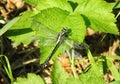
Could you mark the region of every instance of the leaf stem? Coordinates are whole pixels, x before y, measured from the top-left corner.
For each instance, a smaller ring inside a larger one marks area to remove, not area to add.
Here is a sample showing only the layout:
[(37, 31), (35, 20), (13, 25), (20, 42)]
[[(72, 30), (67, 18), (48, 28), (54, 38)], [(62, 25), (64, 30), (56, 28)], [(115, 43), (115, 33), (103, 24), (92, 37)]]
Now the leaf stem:
[(72, 49), (71, 53), (73, 54), (70, 54), (70, 53), (67, 49), (67, 53), (70, 59), (71, 66), (72, 72), (74, 77), (77, 78), (76, 71), (75, 73), (74, 61), (74, 49)]
[(115, 18), (116, 20), (119, 16), (120, 14), (120, 10), (119, 12), (116, 16)]

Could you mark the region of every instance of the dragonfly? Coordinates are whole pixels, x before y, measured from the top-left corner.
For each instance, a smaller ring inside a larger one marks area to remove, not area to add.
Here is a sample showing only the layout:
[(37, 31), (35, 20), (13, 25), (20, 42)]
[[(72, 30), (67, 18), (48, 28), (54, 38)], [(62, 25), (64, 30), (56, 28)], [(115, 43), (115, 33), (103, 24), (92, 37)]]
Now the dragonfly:
[(47, 58), (45, 62), (41, 65), (43, 68), (46, 67), (49, 61), (52, 57), (59, 47), (64, 41), (67, 37), (68, 39), (68, 37), (71, 33), (71, 29), (69, 29), (65, 27), (63, 27), (63, 28), (59, 34), (57, 35), (57, 39), (55, 47), (53, 49), (50, 54)]
[[(44, 62), (41, 63), (41, 67), (44, 68), (48, 65), (49, 60), (58, 52), (63, 50), (63, 52), (67, 49), (69, 49), (73, 47), (72, 41), (73, 43), (72, 39), (68, 38), (71, 36), (72, 32), (72, 30), (66, 27), (63, 27), (61, 30), (59, 29), (55, 31), (54, 29), (49, 28), (42, 24), (38, 22), (36, 22), (33, 24), (33, 28), (37, 31), (38, 31), (38, 33), (40, 34), (36, 35), (36, 38), (40, 41), (39, 44), (40, 42), (41, 53), (42, 53), (44, 54), (44, 57), (42, 56), (40, 57), (45, 59)], [(47, 53), (48, 53), (47, 56), (46, 53)], [(45, 58), (45, 55), (47, 57)], [(45, 51), (43, 50), (46, 49)]]

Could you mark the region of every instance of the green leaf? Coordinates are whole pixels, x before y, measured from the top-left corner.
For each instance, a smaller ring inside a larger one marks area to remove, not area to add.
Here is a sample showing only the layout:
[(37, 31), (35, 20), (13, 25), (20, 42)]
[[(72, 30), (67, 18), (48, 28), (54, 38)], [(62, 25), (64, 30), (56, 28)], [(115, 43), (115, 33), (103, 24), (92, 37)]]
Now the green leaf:
[(22, 13), (19, 20), (16, 22), (17, 23), (13, 25), (10, 30), (15, 29), (20, 29), (29, 28), (31, 25), (33, 18), (34, 15), (36, 15), (36, 11), (27, 11), (23, 13)]
[(28, 11), (24, 13), (20, 16), (20, 19), (10, 28), (11, 29), (7, 31), (6, 36), (8, 36), (8, 38), (15, 42), (17, 44), (24, 43), (25, 44), (29, 44), (32, 40), (32, 36), (36, 34), (34, 32), (31, 28), (32, 18), (31, 18), (34, 14), (34, 12), (30, 11)]
[(85, 36), (86, 32), (86, 27), (83, 19), (80, 15), (75, 13), (69, 14), (70, 13), (66, 11), (58, 8), (51, 8), (41, 11), (41, 13), (37, 14), (34, 18), (34, 20), (44, 24), (46, 26), (52, 30), (58, 33), (60, 32), (63, 27), (67, 27), (71, 29), (72, 30), (72, 34), (70, 38), (80, 43), (81, 42), (82, 42)]
[(15, 84), (45, 84), (41, 77), (37, 75), (30, 73), (28, 73), (27, 78), (19, 77), (17, 78), (16, 82), (13, 83)]
[[(48, 9), (46, 8), (51, 8), (55, 7), (60, 8), (64, 10), (66, 10), (70, 12), (72, 12), (72, 8), (68, 2), (66, 1), (68, 0), (39, 0), (39, 3), (36, 8), (39, 10)], [(53, 12), (53, 14), (54, 14), (54, 13)]]
[[(88, 49), (88, 57), (90, 61), (91, 67), (88, 71), (87, 69), (87, 72), (84, 72), (81, 74), (79, 76), (80, 81), (82, 81), (82, 84), (105, 84), (105, 80), (103, 78), (103, 73), (101, 72), (102, 68), (101, 70), (102, 66), (97, 66), (97, 63), (95, 62), (93, 57), (90, 51)], [(94, 82), (93, 80), (94, 78)]]
[(96, 0), (98, 1), (94, 0), (79, 0), (79, 4), (75, 10), (75, 12), (80, 13), (86, 22), (86, 25), (91, 28), (97, 31), (101, 31), (106, 33), (119, 34), (118, 30), (115, 24), (116, 21), (114, 17), (114, 14), (110, 13), (112, 12), (112, 6), (108, 3), (103, 0)]
[(83, 84), (79, 79), (75, 78), (69, 78), (68, 77), (67, 82), (66, 84)]
[(94, 70), (91, 69), (89, 70), (85, 73), (83, 73), (79, 75), (79, 80), (83, 82), (80, 84), (106, 84), (104, 79), (102, 77), (98, 77), (96, 74), (95, 72), (94, 74)]
[(105, 59), (98, 59), (96, 63), (96, 67), (97, 66), (99, 71), (98, 71), (101, 75), (101, 77), (105, 75), (104, 74), (106, 71), (107, 67), (104, 62), (103, 60)]
[(52, 70), (51, 75), (52, 80), (52, 84), (66, 84), (67, 78), (69, 78), (69, 74), (68, 76), (67, 72), (65, 72), (65, 71), (61, 65), (59, 61), (55, 60)]
[(111, 72), (116, 81), (120, 81), (120, 75), (118, 71), (115, 66), (111, 60), (107, 59), (107, 65)]
[(89, 49), (88, 51), (88, 57), (90, 61), (91, 66), (94, 72), (94, 74), (97, 74), (95, 75), (102, 78), (101, 69), (100, 71), (91, 53)]
[(117, 1), (111, 5), (115, 6), (113, 7), (116, 8), (120, 8), (120, 1), (119, 0)]
[(36, 6), (39, 2), (40, 4), (40, 0), (33, 0), (35, 1), (31, 0), (22, 0), (29, 4), (33, 6)]
[(110, 82), (109, 84), (120, 84), (120, 81), (112, 81), (114, 82)]
[[(89, 69), (81, 74), (79, 76), (80, 81), (82, 81), (82, 84), (106, 84), (104, 79), (103, 78), (103, 74), (104, 76), (103, 71), (103, 67), (102, 62), (99, 61), (95, 62), (93, 56), (92, 56), (90, 51), (88, 49), (88, 57), (90, 61), (90, 63), (91, 65)], [(93, 80), (94, 80), (94, 81), (93, 82)]]
[(34, 18), (34, 20), (39, 22), (43, 24), (54, 31), (59, 32), (61, 31), (62, 27), (66, 26), (64, 24), (65, 20), (69, 14), (69, 12), (61, 9), (59, 8), (54, 8), (56, 7), (47, 9), (41, 11), (41, 13), (37, 14)]
[(66, 19), (65, 20), (64, 24), (69, 28), (71, 28), (72, 32), (72, 35), (70, 37), (71, 39), (78, 43), (84, 42), (82, 41), (84, 40), (86, 33), (86, 27), (85, 23), (83, 19), (79, 14), (73, 13), (69, 15), (68, 15)]
[(116, 60), (120, 60), (120, 56), (106, 56), (107, 59), (111, 60), (115, 59)]
[(20, 18), (21, 17), (17, 17), (15, 18), (9, 22), (1, 29), (0, 30), (0, 37), (2, 35), (10, 29)]

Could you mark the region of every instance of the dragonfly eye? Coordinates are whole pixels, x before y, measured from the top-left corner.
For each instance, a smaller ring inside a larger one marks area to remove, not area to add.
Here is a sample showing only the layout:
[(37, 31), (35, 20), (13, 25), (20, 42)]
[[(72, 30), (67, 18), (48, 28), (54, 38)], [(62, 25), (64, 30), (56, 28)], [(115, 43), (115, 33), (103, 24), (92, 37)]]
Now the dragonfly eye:
[(66, 37), (70, 36), (72, 31), (71, 30), (71, 29), (66, 28), (68, 27), (63, 27), (62, 32), (64, 32), (64, 33)]
[(65, 27), (63, 27), (62, 32), (66, 32), (67, 30), (67, 28)]

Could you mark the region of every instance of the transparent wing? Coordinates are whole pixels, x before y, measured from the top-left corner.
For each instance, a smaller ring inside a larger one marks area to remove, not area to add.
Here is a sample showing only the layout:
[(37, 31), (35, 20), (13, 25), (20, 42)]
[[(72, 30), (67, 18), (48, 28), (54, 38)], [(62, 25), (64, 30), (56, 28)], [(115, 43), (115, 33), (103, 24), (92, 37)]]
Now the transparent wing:
[(49, 55), (56, 44), (57, 34), (58, 36), (57, 32), (54, 31), (42, 24), (38, 22), (34, 21), (32, 25), (32, 29), (35, 30), (35, 36), (33, 36), (33, 39), (37, 40), (39, 42), (40, 52), (41, 53), (40, 56), (41, 56), (40, 59), (41, 62), (39, 63), (43, 63)]
[(56, 34), (57, 36), (57, 32), (54, 31), (43, 24), (39, 22), (33, 21), (32, 25), (32, 29), (36, 31), (36, 35), (38, 35), (44, 37), (46, 37), (49, 38), (47, 37), (51, 38), (55, 37)]

